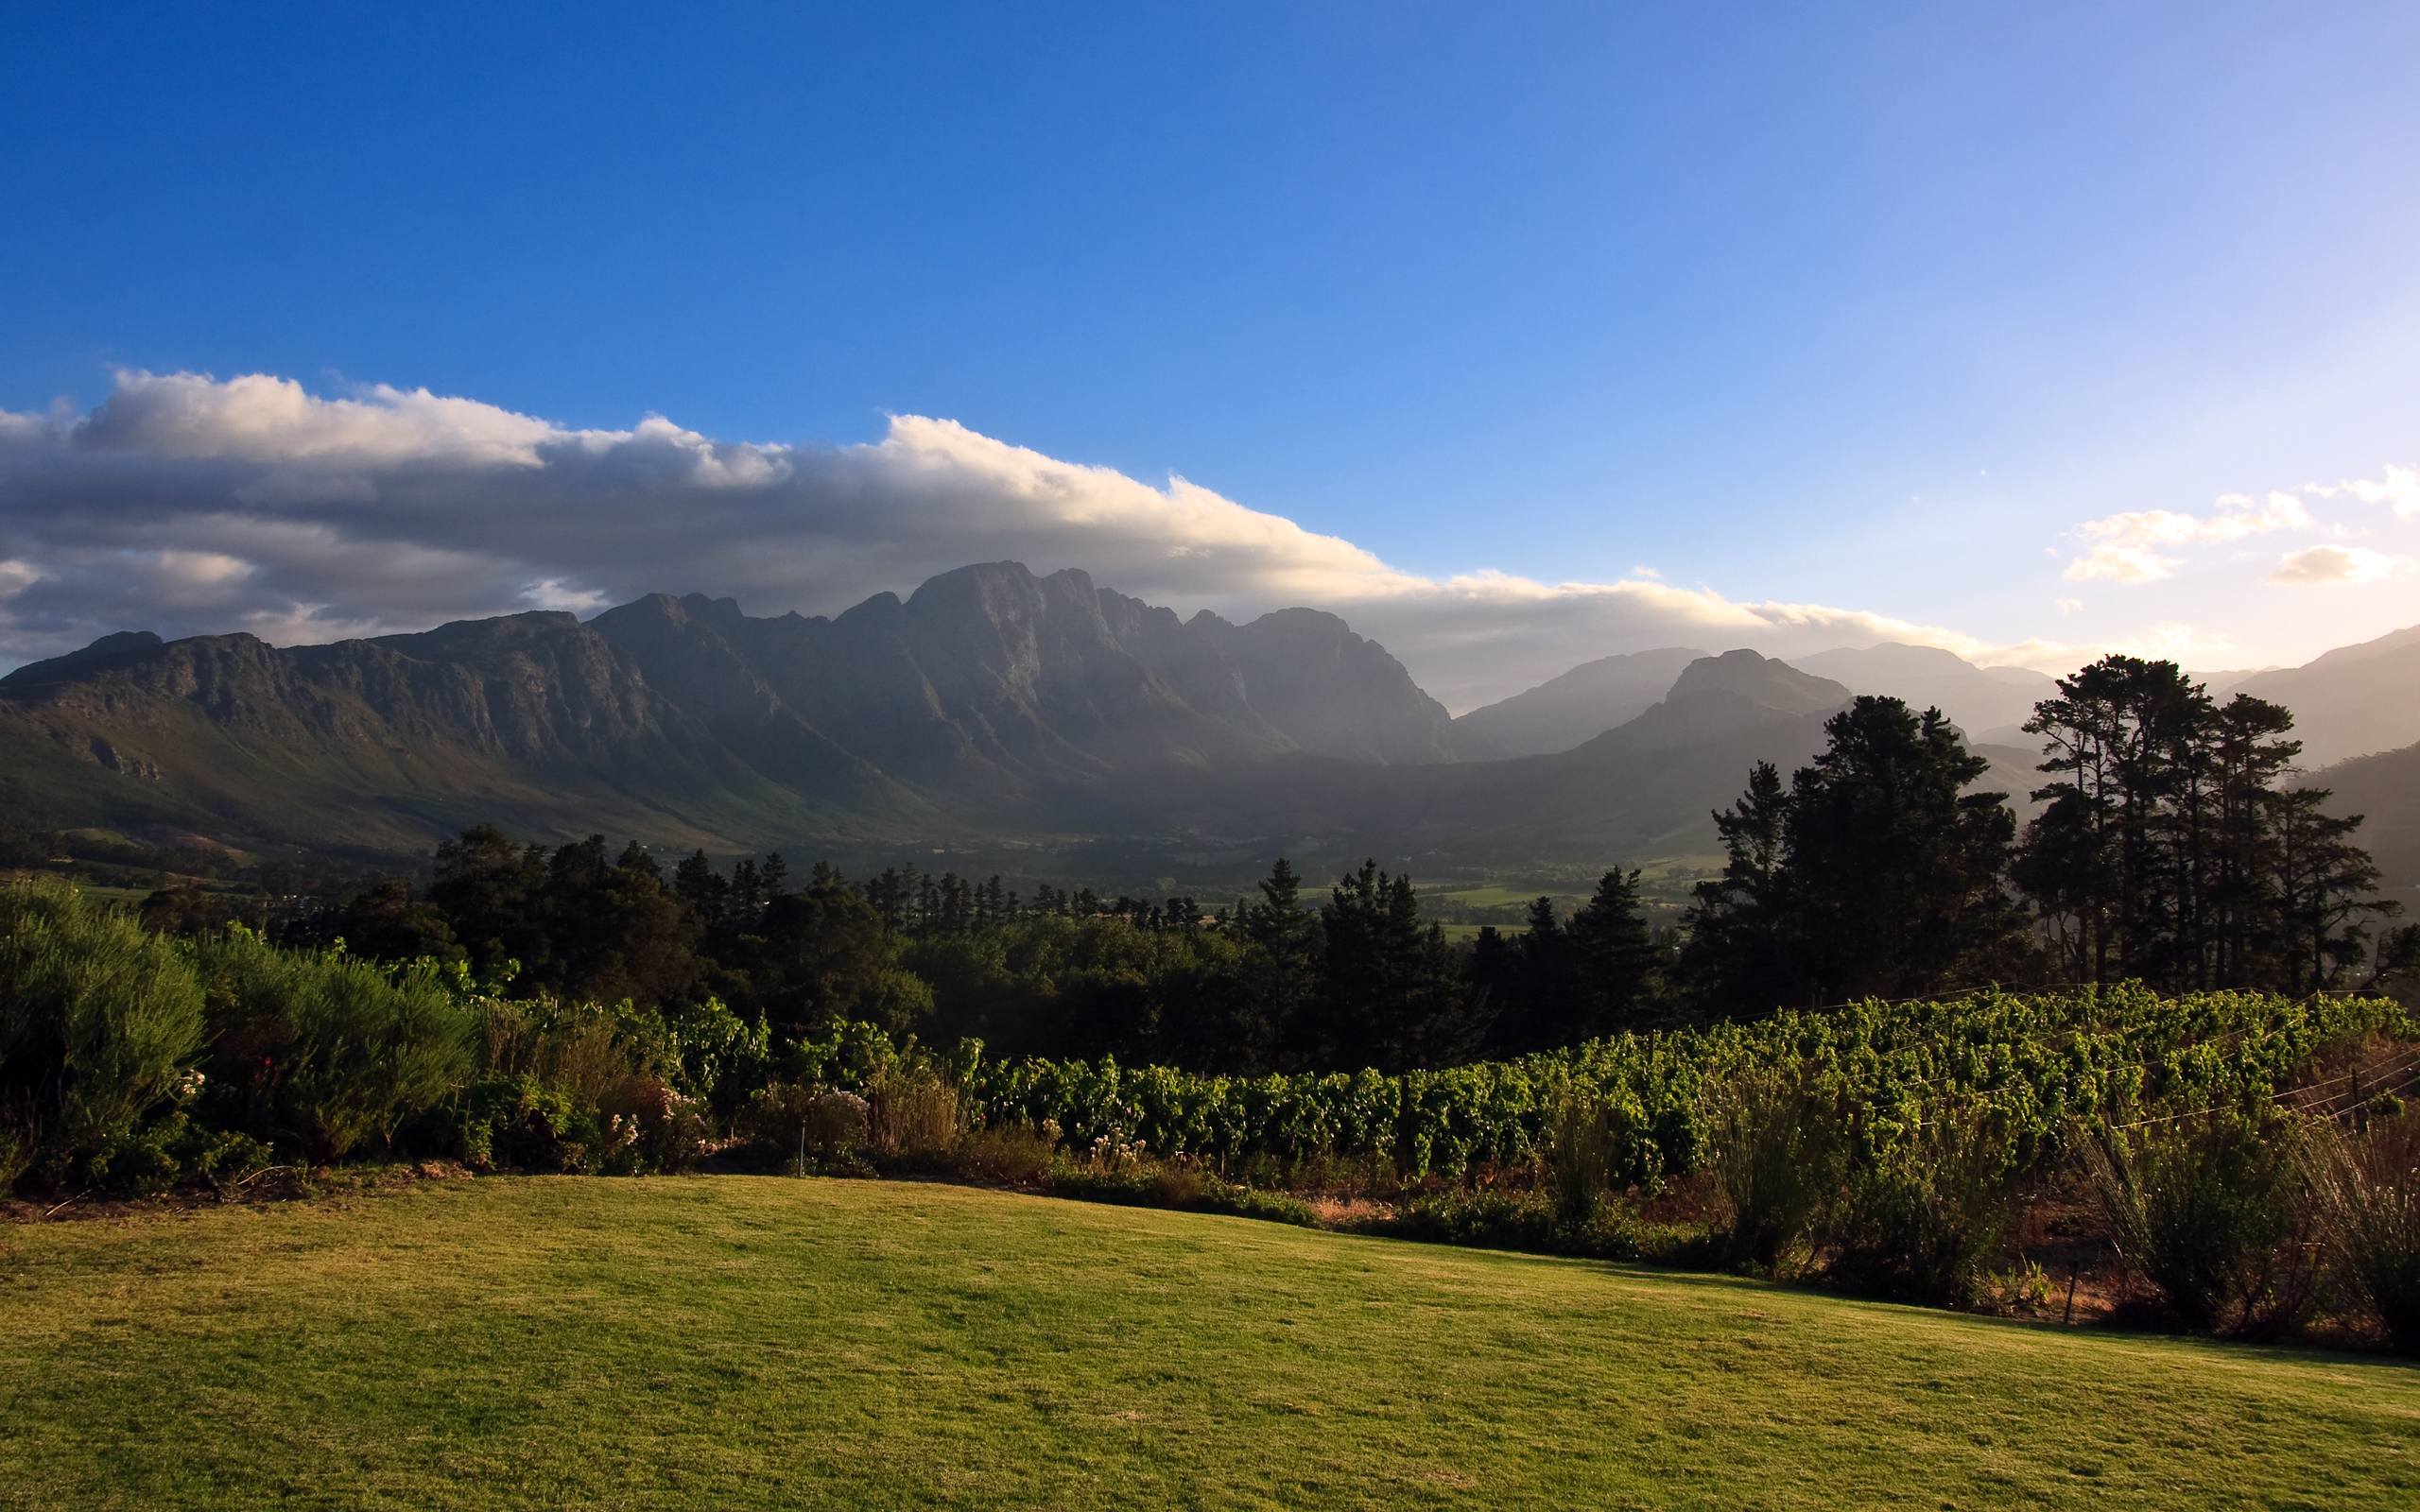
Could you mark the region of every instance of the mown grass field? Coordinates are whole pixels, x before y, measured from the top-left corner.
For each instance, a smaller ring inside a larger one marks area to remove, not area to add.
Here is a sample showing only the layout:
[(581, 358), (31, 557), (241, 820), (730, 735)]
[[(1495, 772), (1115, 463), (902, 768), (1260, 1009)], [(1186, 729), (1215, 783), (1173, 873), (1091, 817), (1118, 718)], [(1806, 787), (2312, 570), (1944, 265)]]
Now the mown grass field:
[(1851, 1301), (1754, 1284), (928, 1185), (739, 1177), (627, 1179), (569, 1177), (438, 1182), (320, 1202), (0, 1228), (0, 1504), (22, 1506), (1355, 1506), (1358, 1505), (2407, 1507), (2420, 1503), (2420, 1369), (2383, 1361), (2060, 1330)]

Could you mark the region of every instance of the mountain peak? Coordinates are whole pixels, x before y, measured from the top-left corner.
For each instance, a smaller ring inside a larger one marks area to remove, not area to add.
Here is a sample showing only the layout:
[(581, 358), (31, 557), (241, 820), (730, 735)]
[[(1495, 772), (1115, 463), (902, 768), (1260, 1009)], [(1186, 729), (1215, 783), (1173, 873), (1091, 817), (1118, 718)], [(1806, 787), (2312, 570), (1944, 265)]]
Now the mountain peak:
[(1854, 695), (1840, 682), (1812, 675), (1749, 649), (1741, 648), (1691, 662), (1682, 671), (1666, 699), (1668, 704), (1727, 695), (1787, 713), (1810, 713), (1845, 706)]
[(1572, 748), (1634, 718), (1667, 696), (1680, 673), (1690, 663), (1709, 654), (1695, 648), (1667, 647), (1608, 656), (1580, 664), (1530, 689), (1459, 716), (1456, 727), (1469, 730), (1512, 755), (1548, 754)]
[(82, 649), (20, 667), (0, 679), (0, 684), (24, 689), (95, 672), (142, 659), (162, 648), (165, 643), (154, 631), (118, 631), (99, 637)]

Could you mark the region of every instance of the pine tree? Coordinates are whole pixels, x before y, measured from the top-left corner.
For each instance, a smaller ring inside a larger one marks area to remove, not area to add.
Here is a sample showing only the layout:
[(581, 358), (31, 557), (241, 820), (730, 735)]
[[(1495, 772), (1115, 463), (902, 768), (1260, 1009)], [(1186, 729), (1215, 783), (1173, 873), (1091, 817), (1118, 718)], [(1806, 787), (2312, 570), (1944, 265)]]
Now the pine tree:
[(691, 911), (703, 928), (710, 932), (721, 928), (727, 913), (728, 884), (717, 870), (701, 848), (676, 866), (673, 885), (675, 893)]
[(1789, 904), (1783, 894), (1783, 860), (1790, 798), (1774, 765), (1757, 761), (1751, 769), (1748, 785), (1737, 804), (1713, 816), (1727, 858), (1720, 877), (1697, 884), (1684, 922), (1687, 932), (1679, 969), (1701, 1003), (1720, 1013), (1768, 1010), (1797, 995), (1789, 960)]
[(2324, 812), (2329, 789), (2301, 788), (2275, 795), (2273, 880), (2276, 897), (2276, 988), (2293, 994), (2342, 988), (2369, 957), (2365, 919), (2399, 915), (2401, 904), (2377, 896), (2381, 873), (2367, 852), (2350, 841), (2362, 816), (2335, 816)]
[(1640, 905), (1638, 870), (1605, 872), (1589, 902), (1575, 913), (1566, 931), (1573, 986), (1573, 1015), (1557, 1042), (1569, 1043), (1642, 1026), (1654, 1016), (1661, 987), (1661, 965), (1652, 934)]

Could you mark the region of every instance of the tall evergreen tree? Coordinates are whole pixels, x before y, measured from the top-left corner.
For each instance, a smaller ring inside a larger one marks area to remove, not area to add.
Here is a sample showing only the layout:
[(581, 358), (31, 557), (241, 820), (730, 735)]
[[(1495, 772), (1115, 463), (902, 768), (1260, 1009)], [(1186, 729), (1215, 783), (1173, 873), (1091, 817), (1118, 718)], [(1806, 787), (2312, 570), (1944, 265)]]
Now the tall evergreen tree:
[(1637, 869), (1604, 872), (1591, 900), (1575, 913), (1566, 931), (1572, 985), (1572, 1017), (1557, 1042), (1567, 1043), (1645, 1026), (1657, 1013), (1664, 985), (1661, 957), (1640, 903)]
[(2329, 816), (2323, 807), (2331, 795), (2327, 789), (2299, 788), (2275, 795), (2273, 876), (2276, 906), (2275, 975), (2271, 985), (2293, 994), (2345, 987), (2369, 958), (2367, 919), (2400, 915), (2401, 904), (2376, 895), (2382, 877), (2368, 853), (2350, 840), (2363, 818)]
[(1380, 870), (1373, 860), (1339, 881), (1319, 919), (1324, 939), (1325, 1043), (1331, 1064), (1371, 1064), (1383, 1069), (1450, 1064), (1472, 1054), (1482, 1034), (1453, 954), (1439, 925), (1422, 923), (1413, 882)]
[(1826, 723), (1827, 747), (1782, 791), (1774, 769), (1760, 763), (1739, 805), (1716, 818), (1728, 853), (1724, 874), (1697, 890), (1685, 967), (1712, 1007), (1732, 1013), (1876, 995), (1907, 997), (2009, 975), (2022, 967), (2024, 915), (2003, 884), (2015, 824), (2001, 794), (1966, 791), (1988, 768), (1937, 710), (1917, 715), (1896, 698), (1861, 696)]
[(1261, 902), (1238, 903), (1237, 929), (1252, 952), (1242, 969), (1258, 1007), (1253, 1032), (1265, 1042), (1299, 1054), (1313, 1052), (1321, 1036), (1312, 1020), (1319, 988), (1321, 921), (1301, 903), (1301, 879), (1285, 856), (1277, 857), (1268, 877), (1257, 885)]
[(2370, 954), (2370, 920), (2392, 914), (2394, 905), (2375, 897), (2377, 871), (2352, 838), (2361, 820), (2326, 815), (2325, 790), (2288, 787), (2300, 748), (2288, 710), (2244, 695), (2220, 706), (2172, 663), (2110, 656), (2063, 681), (2025, 728), (2045, 737), (2043, 770), (2056, 780), (2033, 795), (2046, 805), (2026, 832), (2013, 872), (2071, 978), (2100, 983), (2135, 976), (2166, 990), (2252, 987), (2297, 992), (2347, 983)]
[(1697, 1000), (1720, 1012), (1759, 1011), (1798, 998), (1789, 935), (1789, 914), (1782, 885), (1789, 796), (1774, 765), (1757, 761), (1738, 803), (1713, 816), (1726, 856), (1721, 875), (1698, 884), (1684, 921), (1687, 933), (1680, 962), (1680, 972)]
[(1799, 972), (1822, 1000), (1918, 995), (2005, 977), (2016, 966), (2025, 918), (2003, 880), (2016, 827), (2003, 794), (1967, 791), (1990, 765), (1968, 751), (1956, 729), (1935, 709), (1917, 715), (1896, 698), (1861, 696), (1826, 723), (1828, 747), (1794, 778), (1786, 829), (1787, 880)]
[(673, 869), (673, 891), (707, 929), (722, 929), (723, 916), (731, 913), (731, 885), (707, 858), (707, 850), (685, 855)]

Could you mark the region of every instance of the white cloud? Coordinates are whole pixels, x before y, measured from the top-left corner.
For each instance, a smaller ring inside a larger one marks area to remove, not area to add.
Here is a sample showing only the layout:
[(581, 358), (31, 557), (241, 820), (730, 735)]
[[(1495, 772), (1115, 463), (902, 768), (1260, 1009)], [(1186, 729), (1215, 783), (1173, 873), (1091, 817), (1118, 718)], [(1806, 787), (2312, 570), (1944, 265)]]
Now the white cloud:
[(558, 578), (547, 578), (530, 583), (519, 594), (520, 601), (535, 610), (591, 614), (613, 606), (610, 596), (597, 590), (574, 588)]
[(31, 563), (11, 559), (0, 560), (0, 602), (4, 602), (15, 596), (38, 579), (43, 575)]
[(2063, 597), (2055, 600), (2055, 607), (2061, 617), (2069, 617), (2085, 608), (2083, 600), (2071, 597)]
[[(324, 398), (285, 378), (128, 372), (91, 413), (0, 416), (0, 661), (61, 653), (112, 629), (147, 627), (172, 636), (241, 627), (284, 644), (424, 627), (447, 619), (541, 607), (585, 612), (653, 591), (729, 593), (752, 612), (827, 612), (970, 562), (1013, 558), (1039, 571), (1080, 566), (1103, 584), (1156, 603), (1244, 615), (1302, 603), (1334, 610), (1395, 652), (1451, 708), (1470, 707), (1614, 651), (1678, 644), (1792, 653), (1888, 640), (1932, 644), (1980, 660), (2069, 670), (2092, 649), (2042, 641), (1997, 646), (1951, 628), (1832, 606), (1740, 599), (1666, 582), (1641, 568), (1613, 582), (1546, 582), (1486, 570), (1438, 579), (1400, 571), (1363, 547), (1173, 476), (1162, 486), (1004, 442), (943, 419), (897, 415), (873, 443), (798, 447), (718, 441), (653, 415), (626, 430), (577, 430), (478, 402), (379, 385)], [(2280, 506), (2244, 501), (2187, 528), (2155, 523), (2108, 530), (2100, 545), (2283, 528)]]
[(2267, 579), (2271, 584), (2286, 586), (2321, 586), (2356, 585), (2410, 575), (2415, 566), (2412, 558), (2362, 547), (2324, 544), (2285, 555)]
[(2333, 486), (2307, 485), (2304, 491), (2325, 498), (2348, 496), (2367, 504), (2387, 506), (2402, 520), (2420, 520), (2420, 467), (2388, 464), (2379, 478), (2344, 480)]
[(2161, 622), (2147, 631), (2120, 640), (2107, 647), (2108, 651), (2152, 660), (2169, 660), (2188, 668), (2215, 665), (2237, 653), (2237, 644), (2225, 633), (2202, 630), (2192, 626), (2175, 622)]
[(285, 463), (385, 464), (435, 460), (532, 467), (540, 465), (537, 447), (561, 434), (546, 422), (480, 403), (378, 385), (349, 400), (310, 396), (298, 382), (264, 374), (242, 375), (222, 383), (205, 374), (120, 372), (114, 391), (74, 433), (79, 443), (100, 449), (189, 458), (232, 458)]
[(2189, 545), (2230, 542), (2256, 534), (2315, 528), (2315, 523), (2304, 502), (2292, 492), (2273, 491), (2259, 499), (2242, 493), (2220, 496), (2211, 514), (2198, 515), (2165, 509), (2122, 512), (2082, 524), (2073, 532), (2087, 544), (2086, 552), (2070, 562), (2063, 575), (2069, 580), (2104, 580), (2131, 583), (2156, 581), (2171, 576), (2182, 560), (2166, 552)]

